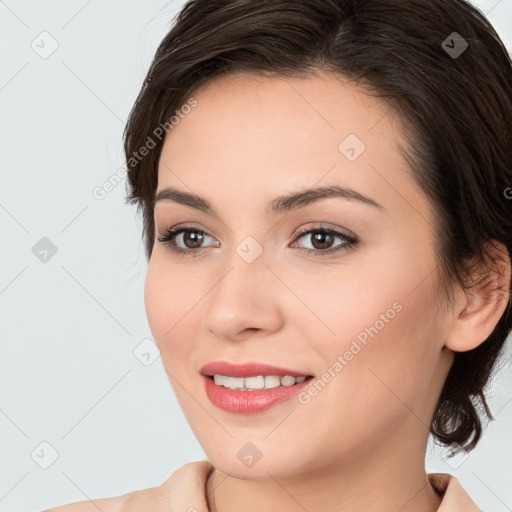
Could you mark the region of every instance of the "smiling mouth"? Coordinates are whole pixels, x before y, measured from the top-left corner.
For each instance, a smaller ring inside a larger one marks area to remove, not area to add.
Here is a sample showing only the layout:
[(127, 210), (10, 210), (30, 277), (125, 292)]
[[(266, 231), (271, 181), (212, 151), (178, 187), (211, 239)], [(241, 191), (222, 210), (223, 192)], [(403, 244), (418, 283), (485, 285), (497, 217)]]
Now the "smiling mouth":
[(288, 375), (283, 376), (273, 375), (260, 375), (245, 377), (235, 377), (217, 374), (212, 375), (206, 375), (204, 376), (214, 381), (215, 384), (231, 390), (252, 391), (271, 389), (279, 387), (289, 387), (304, 382), (313, 378), (313, 376), (309, 375), (300, 376), (296, 377)]

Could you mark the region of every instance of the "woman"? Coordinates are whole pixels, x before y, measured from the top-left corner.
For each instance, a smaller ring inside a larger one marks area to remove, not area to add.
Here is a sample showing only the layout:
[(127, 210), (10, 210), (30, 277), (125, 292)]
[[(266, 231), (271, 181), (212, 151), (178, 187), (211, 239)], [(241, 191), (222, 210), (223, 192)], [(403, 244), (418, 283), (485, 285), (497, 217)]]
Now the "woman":
[(148, 319), (173, 388), (191, 426), (209, 459), (184, 465), (159, 486), (116, 497), (58, 507), (53, 511), (120, 510), (257, 511), (341, 510), (441, 512), (481, 510), (451, 474), (426, 474), (424, 464), (428, 436), (458, 454), (472, 450), (482, 435), (477, 400), (492, 419), (483, 392), (511, 328), (510, 306), (512, 229), (512, 63), (499, 37), (484, 16), (464, 0), (304, 0), (224, 1), (198, 0), (187, 3), (158, 50), (126, 126), (125, 145), (130, 191), (128, 199), (142, 208), (148, 267), (144, 297)]

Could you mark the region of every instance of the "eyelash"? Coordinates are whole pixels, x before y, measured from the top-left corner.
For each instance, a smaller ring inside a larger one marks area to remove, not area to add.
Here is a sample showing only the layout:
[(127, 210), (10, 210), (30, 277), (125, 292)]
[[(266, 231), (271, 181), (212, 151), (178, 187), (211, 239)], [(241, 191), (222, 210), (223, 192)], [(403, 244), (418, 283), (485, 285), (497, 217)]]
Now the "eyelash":
[[(312, 229), (299, 229), (298, 235), (294, 241), (300, 238), (313, 233), (325, 233), (342, 239), (346, 242), (326, 250), (299, 248), (308, 255), (319, 256), (325, 256), (343, 250), (347, 250), (356, 246), (359, 241), (357, 237), (329, 228), (320, 226)], [(179, 234), (187, 232), (193, 232), (205, 236), (211, 236), (204, 231), (191, 226), (182, 226), (177, 228), (166, 230), (164, 234), (157, 236), (157, 241), (165, 245), (169, 246), (170, 250), (175, 253), (184, 256), (194, 252), (194, 256), (204, 248), (192, 249), (182, 249), (176, 247), (174, 240)]]

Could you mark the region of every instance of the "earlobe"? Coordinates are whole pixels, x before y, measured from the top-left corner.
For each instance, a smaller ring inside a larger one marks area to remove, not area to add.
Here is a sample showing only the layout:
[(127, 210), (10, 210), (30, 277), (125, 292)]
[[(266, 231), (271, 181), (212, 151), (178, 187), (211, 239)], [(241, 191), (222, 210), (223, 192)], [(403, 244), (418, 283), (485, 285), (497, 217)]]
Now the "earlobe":
[(462, 290), (459, 301), (454, 311), (454, 320), (445, 341), (445, 346), (456, 352), (462, 352), (474, 349), (486, 340), (492, 332), (506, 309), (510, 300), (510, 290), (511, 270), (510, 257), (506, 247), (501, 243), (493, 241), (487, 245), (489, 256), (496, 261), (489, 261), (487, 270), (481, 265), (476, 267), (473, 271), (474, 286), (464, 294)]

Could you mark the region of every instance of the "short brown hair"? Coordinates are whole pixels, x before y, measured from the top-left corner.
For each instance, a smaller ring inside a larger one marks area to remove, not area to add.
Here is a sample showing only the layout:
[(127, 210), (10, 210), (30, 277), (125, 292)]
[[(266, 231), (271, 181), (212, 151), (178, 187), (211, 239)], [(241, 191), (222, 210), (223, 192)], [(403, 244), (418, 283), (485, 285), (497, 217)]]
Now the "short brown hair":
[[(431, 202), (435, 214), (438, 267), (447, 291), (456, 280), (467, 290), (471, 259), (487, 265), (486, 241), (497, 240), (506, 246), (509, 259), (512, 249), (512, 61), (503, 43), (485, 16), (466, 0), (249, 0), (192, 0), (185, 4), (158, 49), (127, 122), (124, 137), (130, 192), (126, 200), (143, 209), (146, 256), (150, 258), (155, 238), (154, 199), (157, 186), (159, 159), (164, 139), (155, 135), (200, 84), (224, 73), (249, 72), (286, 77), (313, 76), (316, 69), (337, 73), (368, 87), (387, 102), (400, 116), (411, 147), (404, 154), (413, 172), (413, 176)], [(480, 404), (489, 418), (493, 419), (485, 398), (484, 391), (512, 327), (511, 301), (488, 339), (473, 350), (456, 353), (433, 417), (430, 432), (442, 444), (457, 443), (467, 450), (473, 449), (480, 438), (482, 429), (477, 409)], [(153, 146), (143, 159), (137, 153), (151, 139)]]

